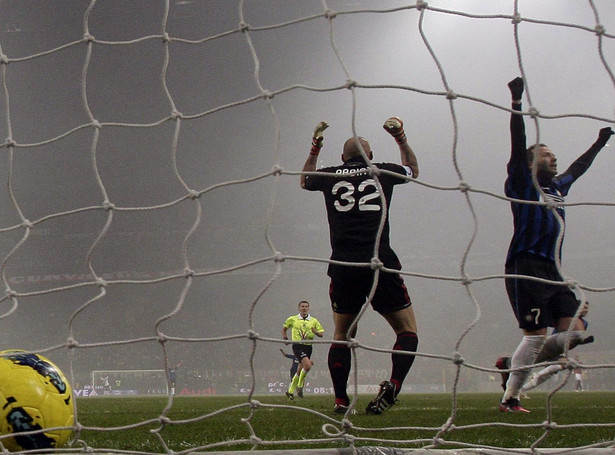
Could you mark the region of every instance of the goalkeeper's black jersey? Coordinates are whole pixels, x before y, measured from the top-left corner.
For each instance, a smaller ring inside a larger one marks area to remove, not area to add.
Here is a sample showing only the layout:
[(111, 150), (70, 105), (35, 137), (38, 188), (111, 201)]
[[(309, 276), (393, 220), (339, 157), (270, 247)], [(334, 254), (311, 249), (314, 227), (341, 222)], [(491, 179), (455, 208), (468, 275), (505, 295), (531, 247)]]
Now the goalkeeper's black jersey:
[[(332, 250), (331, 259), (352, 262), (369, 262), (374, 256), (375, 241), (383, 215), (385, 223), (380, 239), (378, 256), (385, 266), (400, 269), (399, 261), (389, 243), (389, 228), (388, 213), (394, 185), (408, 182), (407, 177), (412, 175), (409, 168), (393, 163), (372, 163), (379, 169), (391, 171), (398, 175), (380, 173), (378, 178), (382, 193), (376, 180), (371, 176), (369, 166), (361, 159), (352, 159), (341, 165), (319, 169), (317, 171), (335, 175), (307, 175), (305, 181), (305, 188), (312, 191), (323, 191), (330, 230), (330, 239)], [(381, 193), (386, 201), (386, 209), (382, 201)]]

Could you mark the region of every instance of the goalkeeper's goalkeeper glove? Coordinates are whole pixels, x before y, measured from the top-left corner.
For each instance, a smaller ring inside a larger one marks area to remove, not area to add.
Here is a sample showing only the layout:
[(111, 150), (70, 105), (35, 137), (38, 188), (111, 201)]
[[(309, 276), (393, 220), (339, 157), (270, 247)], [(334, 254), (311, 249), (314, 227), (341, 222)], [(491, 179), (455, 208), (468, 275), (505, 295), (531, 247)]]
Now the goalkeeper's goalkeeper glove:
[(322, 121), (316, 127), (313, 133), (312, 140), (312, 146), (310, 151), (310, 155), (318, 156), (322, 147), (323, 137), (323, 131), (328, 128), (329, 125), (326, 122)]
[(402, 144), (408, 141), (404, 131), (403, 125), (403, 121), (398, 117), (391, 117), (385, 121), (383, 127), (387, 132), (393, 136), (398, 144)]

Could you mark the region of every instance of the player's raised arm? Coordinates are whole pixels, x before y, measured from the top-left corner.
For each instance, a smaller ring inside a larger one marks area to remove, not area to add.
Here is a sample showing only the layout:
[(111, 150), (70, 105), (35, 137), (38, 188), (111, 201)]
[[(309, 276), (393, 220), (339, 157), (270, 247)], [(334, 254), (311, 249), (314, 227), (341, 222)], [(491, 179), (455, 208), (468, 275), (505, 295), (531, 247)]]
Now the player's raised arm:
[(402, 165), (407, 166), (412, 170), (412, 177), (417, 178), (419, 174), (419, 170), (418, 161), (415, 154), (410, 146), (409, 147), (403, 125), (403, 121), (397, 117), (391, 117), (385, 121), (383, 127), (396, 141), (399, 147)]
[[(318, 156), (322, 147), (323, 139), (323, 131), (328, 128), (329, 125), (325, 122), (321, 121), (316, 127), (313, 133), (312, 140), (312, 145), (308, 156), (303, 167), (303, 172), (308, 172), (315, 171), (317, 162)], [(306, 175), (302, 173), (300, 179), (300, 183), (301, 187), (305, 189), (305, 183)]]
[[(520, 163), (521, 166), (526, 166), (527, 161), (526, 148), (526, 143), (525, 126), (523, 118), (521, 115), (513, 113), (510, 120), (511, 146), (511, 162), (516, 163)], [(522, 97), (524, 90), (524, 82), (521, 77), (517, 77), (508, 83), (508, 85), (511, 95), (512, 109), (516, 111), (521, 111)]]
[(589, 149), (573, 162), (565, 172), (565, 173), (570, 174), (575, 178), (575, 180), (585, 173), (585, 172), (591, 165), (597, 155), (607, 143), (610, 138), (614, 133), (611, 127), (604, 127), (599, 132), (597, 140), (592, 145)]

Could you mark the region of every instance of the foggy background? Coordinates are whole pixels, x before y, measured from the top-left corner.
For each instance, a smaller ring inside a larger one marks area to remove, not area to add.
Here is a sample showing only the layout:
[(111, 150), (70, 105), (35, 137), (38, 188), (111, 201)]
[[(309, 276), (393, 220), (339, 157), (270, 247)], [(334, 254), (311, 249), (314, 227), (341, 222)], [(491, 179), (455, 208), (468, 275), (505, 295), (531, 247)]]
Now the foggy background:
[[(168, 316), (159, 326), (170, 366), (179, 363), (178, 390), (188, 393), (244, 393), (252, 383), (250, 329), (265, 339), (280, 339), (283, 321), (306, 299), (325, 329), (324, 343), (315, 345), (309, 386), (329, 393), (326, 353), (333, 332), (326, 271), (330, 248), (322, 194), (300, 190), (298, 174), (307, 156), (314, 126), (323, 119), (329, 124), (318, 166), (339, 164), (342, 143), (355, 132), (369, 139), (377, 161), (399, 162), (398, 148), (381, 126), (390, 115), (402, 117), (410, 144), (419, 158), (420, 182), (397, 187), (391, 207), (391, 242), (401, 261), (419, 325), (419, 353), (451, 357), (457, 349), (468, 363), (491, 369), (499, 355), (510, 355), (521, 337), (500, 277), (474, 281), (468, 286), (479, 305), (474, 304), (461, 280), (461, 264), (475, 228), (472, 209), (478, 218), (476, 236), (463, 271), (471, 279), (502, 274), (512, 224), (508, 201), (483, 193), (469, 192), (470, 207), (458, 187), (462, 180), (475, 189), (502, 196), (509, 148), (509, 81), (520, 74), (512, 21), (513, 0), (431, 1), (423, 16), (408, 0), (248, 0), (242, 3), (226, 0), (170, 0), (167, 22), (163, 0), (97, 1), (88, 13), (89, 1), (1, 0), (0, 5), (0, 40), (4, 86), (0, 100), (0, 137), (13, 139), (15, 148), (4, 146), (0, 166), (0, 254), (5, 287), (17, 296), (0, 302), (0, 347), (43, 350), (65, 370), (72, 368), (76, 390), (91, 382), (92, 370), (163, 370), (166, 361), (155, 323)], [(598, 130), (614, 120), (615, 4), (610, 0), (519, 0), (519, 13), (528, 20), (519, 24), (520, 55), (533, 105), (547, 118), (526, 119), (529, 143), (540, 137), (556, 154), (561, 172), (597, 139)], [(567, 197), (568, 207), (563, 273), (588, 288), (590, 330), (597, 342), (575, 350), (583, 363), (613, 364), (614, 208), (612, 173), (615, 163), (613, 138)], [(281, 344), (259, 339), (254, 355), (256, 393), (281, 392), (291, 362), (280, 355)], [(404, 387), (406, 391), (450, 391), (455, 367), (449, 360), (418, 357)], [(369, 309), (361, 320), (357, 339), (373, 348), (391, 349), (394, 336), (382, 318)], [(389, 377), (390, 354), (359, 351), (359, 384), (373, 385)], [(463, 368), (459, 389), (499, 391), (500, 375)], [(589, 389), (611, 388), (611, 370), (590, 370), (585, 381)], [(438, 63), (451, 90), (463, 96), (449, 103)], [(599, 48), (595, 13), (607, 31)], [(103, 296), (91, 272), (106, 281)], [(478, 321), (456, 348), (459, 338), (479, 315)], [(182, 276), (186, 265), (197, 274), (189, 280)], [(273, 259), (275, 251), (288, 258), (278, 266)], [(102, 187), (114, 209), (105, 211)], [(344, 88), (348, 79), (369, 87)], [(325, 6), (338, 14), (328, 23)], [(88, 111), (103, 127), (92, 128)], [(174, 108), (185, 118), (169, 120)], [(190, 200), (186, 187), (202, 195)], [(34, 225), (29, 233), (20, 215)], [(84, 40), (85, 26), (94, 41)], [(169, 37), (167, 57), (163, 33)]]

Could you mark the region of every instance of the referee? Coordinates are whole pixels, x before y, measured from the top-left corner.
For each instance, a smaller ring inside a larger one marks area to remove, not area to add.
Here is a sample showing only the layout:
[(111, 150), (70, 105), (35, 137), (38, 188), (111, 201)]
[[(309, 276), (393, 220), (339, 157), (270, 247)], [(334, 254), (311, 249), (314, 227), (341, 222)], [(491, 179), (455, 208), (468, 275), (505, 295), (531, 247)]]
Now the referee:
[(324, 329), (320, 322), (314, 317), (309, 314), (310, 303), (306, 301), (301, 301), (298, 305), (299, 313), (286, 319), (282, 329), (282, 336), (284, 340), (288, 340), (289, 336), (288, 332), (290, 328), (290, 340), (293, 342), (292, 347), (293, 353), (299, 362), (299, 367), (292, 379), (291, 385), (286, 392), (287, 397), (293, 401), (295, 389), (299, 398), (303, 398), (303, 389), (305, 381), (305, 377), (312, 367), (313, 363), (311, 360), (312, 348), (311, 340), (313, 340), (314, 336), (323, 337), (324, 333)]

